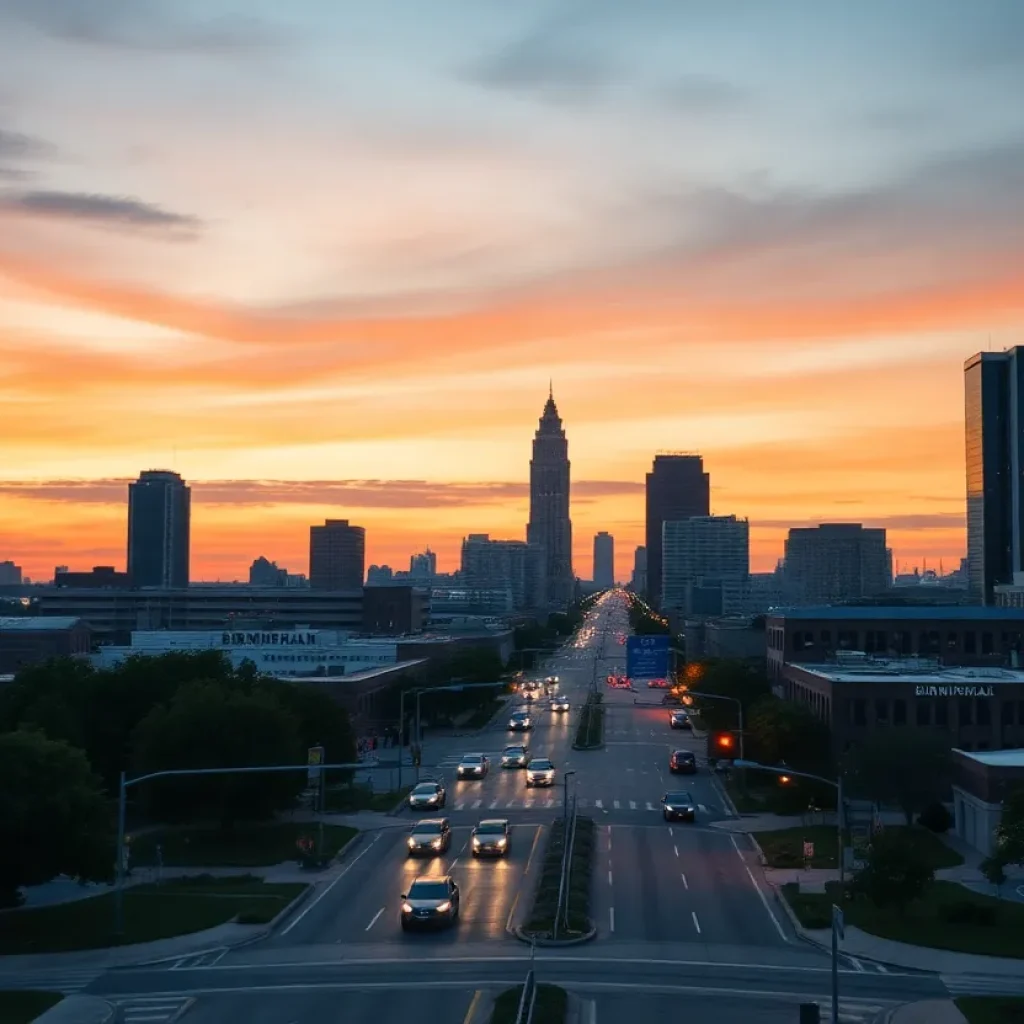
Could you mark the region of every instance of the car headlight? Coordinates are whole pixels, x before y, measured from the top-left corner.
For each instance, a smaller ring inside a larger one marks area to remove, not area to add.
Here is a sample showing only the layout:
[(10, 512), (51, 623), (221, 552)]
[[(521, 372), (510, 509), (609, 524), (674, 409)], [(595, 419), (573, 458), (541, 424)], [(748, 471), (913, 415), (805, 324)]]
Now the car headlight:
[(442, 845), (441, 839), (436, 839), (432, 841), (431, 846), (435, 849), (440, 849)]
[(476, 837), (474, 837), (473, 840), (473, 844), (474, 848), (479, 848), (481, 844), (480, 840)]
[(497, 844), (500, 848), (504, 848), (507, 844), (507, 838), (500, 838)]
[(402, 912), (407, 914), (412, 912), (413, 908), (408, 902), (402, 903)]
[(436, 907), (437, 912), (441, 913), (445, 913), (451, 910), (452, 905), (450, 901), (445, 901), (440, 904)]
[(408, 837), (408, 844), (409, 848), (415, 848), (416, 844), (416, 840), (412, 837)]
[(438, 800), (438, 796), (436, 794), (429, 797), (428, 802), (435, 802)]

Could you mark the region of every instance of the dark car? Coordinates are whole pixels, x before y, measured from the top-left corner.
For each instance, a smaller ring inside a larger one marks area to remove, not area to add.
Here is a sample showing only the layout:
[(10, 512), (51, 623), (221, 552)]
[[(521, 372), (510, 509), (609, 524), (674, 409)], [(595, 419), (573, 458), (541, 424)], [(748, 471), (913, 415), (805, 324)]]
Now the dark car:
[(678, 820), (695, 821), (696, 807), (691, 795), (686, 792), (678, 791), (666, 793), (662, 800), (663, 814), (665, 821)]
[(672, 711), (669, 717), (670, 725), (672, 729), (687, 729), (692, 730), (692, 724), (690, 720), (689, 715), (686, 711), (680, 709)]
[(407, 894), (402, 894), (401, 925), (404, 932), (416, 927), (435, 927), (455, 924), (459, 916), (460, 891), (457, 884), (449, 875), (438, 878), (415, 879)]
[(504, 856), (508, 854), (511, 830), (507, 819), (488, 819), (482, 821), (473, 829), (471, 843), (473, 857), (487, 856)]
[(443, 785), (438, 782), (430, 781), (424, 781), (415, 786), (408, 796), (408, 804), (411, 810), (424, 809), (434, 810), (445, 807), (446, 802), (446, 791)]
[(692, 751), (678, 750), (671, 753), (669, 764), (670, 772), (676, 774), (695, 774), (697, 771), (696, 755)]
[(435, 856), (448, 850), (451, 842), (451, 832), (450, 825), (447, 819), (423, 819), (413, 827), (407, 840), (408, 856), (412, 857), (425, 855)]

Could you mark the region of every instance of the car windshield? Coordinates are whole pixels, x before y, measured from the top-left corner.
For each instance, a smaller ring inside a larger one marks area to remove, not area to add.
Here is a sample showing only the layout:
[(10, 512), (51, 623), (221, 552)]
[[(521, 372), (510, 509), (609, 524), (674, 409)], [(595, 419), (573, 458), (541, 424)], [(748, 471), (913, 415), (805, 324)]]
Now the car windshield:
[(673, 756), (677, 759), (693, 759), (695, 755), (691, 752), (685, 751), (676, 751)]
[(524, 752), (524, 748), (516, 746), (509, 747), (505, 749), (505, 755), (517, 756), (521, 756)]
[(467, 755), (462, 759), (463, 763), (482, 763), (483, 759), (482, 755)]
[(413, 883), (408, 894), (408, 900), (440, 900), (447, 899), (449, 895), (447, 883), (434, 881), (418, 881)]
[(544, 759), (539, 759), (531, 762), (530, 767), (533, 769), (546, 770), (552, 768), (551, 761)]
[(477, 834), (503, 834), (505, 830), (504, 824), (499, 822), (482, 822), (476, 829)]
[(440, 834), (442, 831), (442, 826), (440, 822), (424, 822), (416, 826), (414, 830), (415, 834)]
[(414, 792), (413, 790), (414, 795), (434, 795), (437, 791), (437, 785), (433, 783), (421, 783), (415, 787)]
[(527, 712), (514, 712), (511, 718), (520, 720), (525, 719), (529, 716)]
[(681, 792), (668, 793), (665, 798), (665, 802), (672, 803), (687, 804), (691, 802), (689, 794)]

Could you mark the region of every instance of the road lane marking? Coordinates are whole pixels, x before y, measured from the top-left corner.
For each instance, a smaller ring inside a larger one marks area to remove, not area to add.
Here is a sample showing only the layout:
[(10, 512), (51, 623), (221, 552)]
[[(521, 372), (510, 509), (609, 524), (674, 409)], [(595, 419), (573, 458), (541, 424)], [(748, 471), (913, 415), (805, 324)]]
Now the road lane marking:
[(586, 1018), (587, 1024), (596, 1024), (596, 1000), (587, 1000), (585, 1004), (586, 1006)]
[(481, 806), (482, 802), (480, 799), (478, 799), (474, 801), (472, 805), (473, 809), (477, 809)]
[(678, 846), (674, 844), (673, 846), (674, 854), (678, 859), (679, 855)]
[(674, 835), (673, 827), (671, 825), (668, 830), (670, 838), (671, 837), (675, 836)]
[(784, 942), (788, 943), (789, 940), (781, 924), (772, 909), (766, 897), (744, 857), (734, 835), (730, 833), (730, 839), (738, 856), (746, 871), (750, 880), (777, 930)]
[(684, 885), (684, 889), (688, 890), (688, 884), (687, 879), (685, 873), (681, 873), (681, 879)]
[[(543, 831), (543, 826), (537, 826), (535, 832), (535, 836), (522, 877), (524, 882), (527, 879), (535, 852), (541, 835)], [(516, 896), (510, 909), (506, 924), (506, 931), (511, 931), (513, 918), (522, 892), (522, 885), (520, 885), (517, 890)]]
[(609, 870), (608, 873), (608, 884), (611, 886), (613, 883), (613, 875), (611, 870)]
[[(635, 801), (630, 801), (630, 808), (631, 810), (635, 810), (637, 809), (637, 805)], [(650, 808), (650, 804), (648, 804), (648, 808)]]
[(620, 809), (620, 803), (618, 800), (614, 800), (616, 801), (613, 801), (613, 808), (616, 809)]
[(885, 974), (889, 974), (889, 969), (885, 965), (881, 963), (876, 963), (875, 965), (879, 972)]
[(649, 811), (654, 811), (655, 809), (653, 805), (649, 802), (648, 801), (645, 808)]
[(366, 933), (370, 931), (374, 925), (384, 912), (385, 908), (381, 907), (383, 908), (379, 909), (365, 929)]
[(694, 925), (698, 934), (701, 934), (701, 930), (698, 918), (696, 912), (692, 910), (691, 914)]
[(498, 807), (499, 801), (497, 800), (493, 800), (489, 805), (489, 809), (494, 809)]
[(599, 800), (595, 800), (594, 805), (597, 809), (602, 809), (603, 805), (602, 800), (598, 799)]
[(379, 831), (370, 843), (360, 851), (356, 855), (343, 869), (335, 879), (331, 882), (302, 909), (281, 931), (280, 935), (286, 935), (299, 923), (303, 920), (308, 913), (322, 901), (334, 887), (365, 854), (375, 845), (383, 833)]
[(865, 972), (865, 969), (859, 960), (852, 956), (848, 955), (848, 958), (851, 962), (857, 971), (861, 972)]
[(614, 934), (615, 928), (614, 908), (610, 906), (609, 911), (609, 915), (610, 931)]
[(482, 989), (477, 989), (475, 992), (464, 1019), (463, 1024), (472, 1024), (474, 1018), (483, 993)]

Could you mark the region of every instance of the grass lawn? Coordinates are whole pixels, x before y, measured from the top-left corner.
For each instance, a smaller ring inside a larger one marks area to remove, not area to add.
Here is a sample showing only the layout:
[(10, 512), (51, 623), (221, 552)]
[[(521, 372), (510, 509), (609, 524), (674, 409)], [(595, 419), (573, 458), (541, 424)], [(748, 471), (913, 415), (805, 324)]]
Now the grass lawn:
[(984, 997), (973, 996), (957, 998), (955, 1003), (970, 1024), (1024, 1024), (1024, 997)]
[[(222, 879), (200, 876), (192, 879), (177, 879), (169, 883), (133, 886), (124, 891), (124, 944), (146, 942), (204, 930), (237, 918), (243, 923), (268, 923), (308, 887), (301, 883), (265, 884), (250, 876)], [(0, 917), (0, 955), (55, 952), (106, 947), (114, 944), (114, 895), (107, 894), (51, 906), (7, 912)]]
[[(565, 990), (557, 986), (545, 984), (538, 984), (533, 1016), (531, 1024), (565, 1024), (568, 1005), (568, 997)], [(490, 1019), (490, 1024), (515, 1024), (523, 987), (519, 985), (500, 994), (495, 1002)]]
[[(302, 835), (317, 836), (318, 826), (313, 823), (272, 823), (239, 825), (228, 834), (214, 827), (177, 829), (171, 828), (142, 834), (131, 841), (131, 860), (133, 865), (150, 866), (157, 864), (156, 845), (162, 846), (162, 865), (169, 867), (247, 867), (270, 866), (298, 859), (297, 840)], [(357, 834), (357, 830), (344, 826), (324, 825), (324, 840), (327, 853), (333, 857)]]
[[(592, 926), (589, 916), (592, 868), (596, 847), (596, 828), (592, 819), (579, 816), (573, 848), (568, 897), (568, 930), (579, 933), (587, 932)], [(562, 840), (562, 822), (560, 818), (552, 825), (530, 917), (523, 931), (541, 936), (552, 936), (554, 929), (554, 919), (557, 911), (563, 853)], [(559, 933), (564, 933), (560, 926)]]
[(24, 991), (0, 991), (0, 1024), (28, 1024), (64, 998), (60, 993)]
[[(783, 894), (806, 928), (826, 928), (830, 926), (832, 903), (842, 906), (847, 924), (888, 939), (922, 946), (974, 954), (1024, 958), (1024, 905), (972, 892), (956, 883), (939, 881), (934, 883), (924, 898), (911, 904), (901, 916), (894, 908), (878, 909), (864, 899), (842, 900), (838, 883), (827, 884), (825, 894), (797, 893), (795, 884), (782, 886)], [(949, 920), (946, 915), (954, 905), (963, 908), (967, 905), (980, 908), (996, 916), (990, 924)]]
[[(814, 855), (810, 865), (815, 868), (833, 868), (838, 866), (838, 831), (832, 826), (799, 826), (787, 829), (757, 832), (753, 834), (763, 851), (769, 866), (779, 868), (803, 867), (803, 840), (814, 842)], [(958, 853), (947, 846), (933, 833), (921, 827), (887, 826), (885, 831), (908, 836), (926, 861), (935, 869), (954, 867), (963, 863), (963, 859)]]

